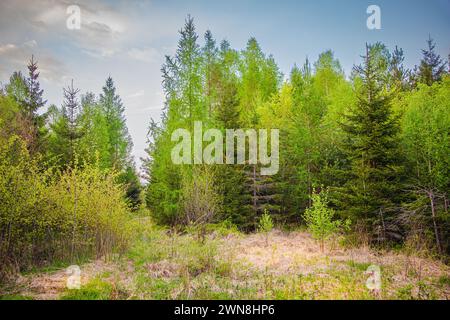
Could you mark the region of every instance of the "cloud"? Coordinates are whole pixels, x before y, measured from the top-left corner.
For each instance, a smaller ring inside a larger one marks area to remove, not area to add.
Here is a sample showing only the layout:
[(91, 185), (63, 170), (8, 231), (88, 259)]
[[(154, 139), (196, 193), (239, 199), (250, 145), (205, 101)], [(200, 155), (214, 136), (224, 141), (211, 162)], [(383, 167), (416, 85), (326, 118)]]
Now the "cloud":
[(140, 90), (127, 96), (129, 98), (136, 98), (144, 96), (145, 92), (144, 90)]
[(128, 19), (126, 15), (120, 12), (107, 2), (99, 0), (77, 1), (81, 11), (81, 28), (77, 30), (69, 30), (66, 25), (69, 15), (66, 10), (74, 2), (67, 0), (42, 0), (31, 3), (24, 0), (0, 0), (0, 39), (12, 43), (26, 39), (31, 33), (39, 42), (52, 41), (58, 40), (58, 45), (77, 48), (86, 53), (96, 57), (106, 57), (111, 56), (121, 51), (123, 46), (124, 34), (128, 28)]
[(38, 62), (39, 71), (42, 79), (51, 82), (59, 83), (64, 80), (68, 73), (64, 64), (58, 59), (44, 50), (39, 49), (38, 44), (36, 40), (32, 40), (19, 44), (14, 44), (10, 43), (4, 44), (0, 44), (0, 64), (9, 67), (1, 69), (0, 78), (6, 80), (12, 72), (19, 70), (25, 70), (27, 63), (33, 54)]
[(135, 60), (148, 63), (158, 61), (161, 55), (159, 53), (156, 49), (148, 47), (148, 48), (139, 49), (137, 48), (133, 48), (128, 51), (128, 57), (129, 57)]

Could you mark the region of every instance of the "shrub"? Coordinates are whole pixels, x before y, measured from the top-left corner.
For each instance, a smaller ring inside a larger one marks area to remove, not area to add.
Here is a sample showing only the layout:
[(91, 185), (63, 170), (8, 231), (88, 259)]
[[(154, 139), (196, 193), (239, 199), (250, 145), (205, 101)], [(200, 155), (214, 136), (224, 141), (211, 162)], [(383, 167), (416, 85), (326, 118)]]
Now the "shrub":
[(129, 234), (127, 226), (128, 218), (128, 209), (123, 199), (124, 190), (116, 184), (114, 175), (100, 170), (96, 166), (68, 169), (62, 172), (54, 168), (43, 170), (39, 164), (39, 157), (30, 158), (23, 141), (16, 137), (12, 137), (0, 146), (0, 280), (9, 274), (58, 261), (72, 262), (94, 256), (102, 256), (123, 250), (127, 243)]

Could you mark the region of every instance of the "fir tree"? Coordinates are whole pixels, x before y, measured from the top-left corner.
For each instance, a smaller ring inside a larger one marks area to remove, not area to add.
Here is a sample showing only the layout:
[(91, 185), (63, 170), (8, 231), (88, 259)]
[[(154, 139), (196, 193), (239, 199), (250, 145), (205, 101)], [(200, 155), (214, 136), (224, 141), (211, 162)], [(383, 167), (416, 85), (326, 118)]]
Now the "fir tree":
[(441, 58), (435, 51), (435, 44), (433, 40), (430, 36), (427, 42), (428, 47), (429, 48), (422, 50), (423, 57), (420, 64), (418, 71), (418, 77), (420, 82), (428, 85), (432, 85), (435, 82), (440, 80), (445, 72), (445, 62)]
[(371, 231), (375, 231), (375, 225), (383, 225), (383, 236), (386, 236), (385, 219), (384, 215), (387, 208), (391, 207), (399, 190), (399, 183), (397, 179), (399, 158), (397, 152), (398, 119), (393, 115), (391, 108), (391, 99), (386, 93), (383, 80), (383, 75), (379, 72), (377, 61), (374, 57), (373, 46), (367, 45), (363, 65), (355, 67), (355, 71), (362, 83), (361, 87), (358, 93), (358, 101), (342, 125), (346, 137), (343, 147), (349, 161), (349, 166), (346, 171), (347, 181), (344, 187), (341, 191), (339, 204), (342, 211), (347, 213), (353, 221), (362, 223)]

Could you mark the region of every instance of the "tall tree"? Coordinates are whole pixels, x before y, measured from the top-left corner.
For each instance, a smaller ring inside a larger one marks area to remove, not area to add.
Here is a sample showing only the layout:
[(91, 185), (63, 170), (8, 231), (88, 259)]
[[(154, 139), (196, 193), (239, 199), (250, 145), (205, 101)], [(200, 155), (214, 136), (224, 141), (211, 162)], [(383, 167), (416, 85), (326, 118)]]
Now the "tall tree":
[(75, 88), (72, 80), (70, 85), (66, 88), (63, 88), (63, 94), (64, 98), (62, 107), (60, 109), (54, 108), (50, 110), (54, 115), (54, 119), (50, 125), (51, 126), (51, 130), (49, 138), (49, 153), (56, 163), (62, 166), (72, 166), (78, 153), (78, 143), (82, 135), (79, 122), (80, 118), (80, 106), (78, 98), (79, 89)]
[(79, 151), (82, 159), (90, 163), (97, 163), (103, 169), (109, 168), (111, 164), (110, 153), (110, 149), (108, 129), (108, 121), (102, 108), (98, 103), (94, 94), (89, 92), (81, 97), (80, 128), (83, 135), (79, 144), (80, 149)]
[(109, 155), (110, 167), (120, 170), (124, 169), (130, 159), (130, 151), (132, 147), (132, 143), (127, 129), (125, 116), (124, 113), (125, 110), (121, 98), (116, 92), (116, 88), (112, 78), (108, 77), (99, 98), (99, 104), (103, 110), (107, 124), (109, 147)]
[(347, 181), (341, 190), (339, 205), (342, 212), (346, 212), (354, 222), (360, 222), (371, 232), (378, 232), (379, 239), (383, 240), (390, 235), (394, 237), (393, 230), (389, 230), (386, 223), (388, 220), (386, 216), (387, 209), (391, 207), (399, 190), (398, 174), (399, 170), (397, 147), (398, 119), (392, 114), (390, 97), (386, 94), (384, 76), (380, 71), (374, 46), (367, 45), (363, 65), (355, 67), (355, 72), (361, 84), (357, 97), (358, 101), (342, 125), (342, 128), (346, 135), (343, 147), (349, 161), (349, 165), (346, 172)]
[(420, 82), (431, 86), (434, 82), (441, 80), (442, 76), (445, 72), (445, 63), (440, 56), (440, 55), (435, 52), (435, 45), (434, 41), (430, 36), (427, 42), (427, 49), (422, 50), (423, 57), (420, 64), (418, 71), (418, 77)]
[[(406, 205), (407, 228), (412, 232), (416, 232), (420, 229), (430, 231), (434, 236), (436, 247), (441, 254), (445, 249), (449, 250), (448, 233), (450, 220), (448, 214), (450, 182), (449, 174), (450, 162), (448, 155), (450, 154), (450, 118), (448, 114), (448, 101), (450, 101), (450, 78), (446, 75), (441, 82), (435, 82), (431, 87), (420, 83), (417, 89), (407, 94), (403, 102), (407, 105), (402, 121), (402, 141), (408, 160), (408, 166), (410, 174), (409, 189), (414, 194), (413, 201)], [(411, 229), (417, 223), (420, 228)]]
[(43, 89), (40, 89), (39, 76), (37, 61), (34, 60), (34, 56), (33, 55), (27, 67), (29, 72), (27, 80), (28, 93), (26, 96), (24, 103), (25, 113), (30, 120), (34, 129), (34, 138), (32, 142), (29, 146), (31, 153), (39, 151), (43, 142), (42, 139), (45, 134), (45, 116), (38, 113), (41, 108), (44, 107), (47, 101), (43, 99)]

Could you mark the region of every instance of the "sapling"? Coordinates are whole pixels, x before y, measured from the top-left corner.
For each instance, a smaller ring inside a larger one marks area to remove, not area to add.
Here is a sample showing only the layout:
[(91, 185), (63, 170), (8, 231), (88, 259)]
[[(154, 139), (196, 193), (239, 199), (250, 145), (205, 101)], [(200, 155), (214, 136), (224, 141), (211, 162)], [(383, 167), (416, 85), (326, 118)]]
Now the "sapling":
[(268, 209), (264, 209), (264, 213), (261, 217), (259, 222), (258, 231), (264, 234), (265, 238), (266, 246), (268, 246), (269, 234), (269, 233), (273, 228), (273, 221), (270, 215), (267, 210)]
[(323, 253), (324, 247), (324, 241), (338, 231), (341, 225), (341, 221), (333, 219), (335, 214), (334, 210), (328, 207), (328, 189), (326, 189), (321, 192), (314, 191), (311, 197), (312, 202), (312, 206), (306, 210), (303, 216), (309, 230), (312, 234), (314, 238), (318, 239), (320, 242), (321, 250)]

